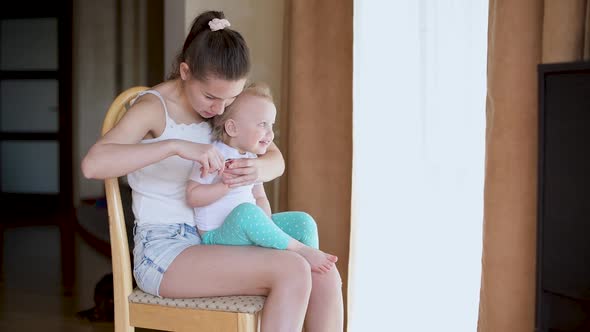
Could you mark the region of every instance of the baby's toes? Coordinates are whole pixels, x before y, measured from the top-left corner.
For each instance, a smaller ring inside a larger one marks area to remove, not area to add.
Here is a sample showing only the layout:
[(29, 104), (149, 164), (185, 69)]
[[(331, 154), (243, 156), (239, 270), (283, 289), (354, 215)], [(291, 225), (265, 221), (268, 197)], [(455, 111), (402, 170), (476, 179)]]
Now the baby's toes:
[(312, 266), (311, 270), (313, 271), (311, 272), (322, 273), (321, 266)]
[(328, 259), (332, 262), (334, 263), (338, 261), (338, 257), (333, 255), (328, 255)]

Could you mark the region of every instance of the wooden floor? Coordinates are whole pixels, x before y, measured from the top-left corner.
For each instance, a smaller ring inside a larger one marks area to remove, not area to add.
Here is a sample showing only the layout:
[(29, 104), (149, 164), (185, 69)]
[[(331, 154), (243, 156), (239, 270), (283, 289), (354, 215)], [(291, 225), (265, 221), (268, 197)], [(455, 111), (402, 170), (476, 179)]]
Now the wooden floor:
[(0, 331), (45, 331), (49, 332), (92, 331), (98, 332), (113, 331), (113, 323), (91, 323), (76, 317), (76, 312), (94, 307), (93, 298), (94, 286), (102, 276), (111, 271), (110, 260), (89, 247), (80, 237), (76, 235), (76, 264), (75, 285), (72, 296), (63, 296), (61, 285), (59, 241), (59, 232), (57, 227), (51, 226), (8, 228), (4, 234), (4, 252), (2, 275), (0, 282)]

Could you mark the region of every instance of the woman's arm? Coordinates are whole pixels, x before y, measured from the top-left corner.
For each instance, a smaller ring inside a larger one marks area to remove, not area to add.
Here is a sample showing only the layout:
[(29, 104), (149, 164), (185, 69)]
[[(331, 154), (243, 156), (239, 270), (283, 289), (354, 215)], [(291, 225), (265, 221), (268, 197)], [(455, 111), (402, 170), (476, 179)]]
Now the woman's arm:
[(139, 144), (140, 140), (144, 138), (147, 134), (157, 128), (158, 121), (163, 119), (157, 115), (163, 111), (158, 111), (157, 104), (148, 100), (146, 95), (136, 104), (128, 110), (119, 123), (93, 145), (82, 161), (82, 172), (86, 178), (99, 179), (121, 176), (140, 168), (175, 154), (171, 142), (160, 142), (152, 144)]
[(261, 182), (267, 182), (275, 179), (281, 176), (285, 169), (285, 162), (282, 154), (273, 141), (268, 148), (266, 153), (258, 158), (255, 159), (255, 164), (259, 171), (257, 180)]
[(227, 184), (231, 187), (234, 187), (251, 184), (257, 182), (268, 182), (282, 175), (285, 168), (285, 163), (282, 155), (277, 146), (272, 142), (265, 154), (255, 159), (235, 159), (224, 172), (223, 175), (223, 182)]
[(183, 158), (198, 161), (203, 165), (203, 172), (207, 174), (210, 170), (223, 169), (223, 160), (221, 156), (213, 146), (206, 144), (201, 144), (180, 140), (167, 140), (154, 143), (144, 144), (139, 143), (149, 132), (161, 132), (165, 123), (164, 114), (159, 101), (141, 100), (127, 112), (115, 127), (90, 148), (81, 165), (82, 171), (86, 178), (99, 179), (122, 176), (173, 155), (178, 155)]

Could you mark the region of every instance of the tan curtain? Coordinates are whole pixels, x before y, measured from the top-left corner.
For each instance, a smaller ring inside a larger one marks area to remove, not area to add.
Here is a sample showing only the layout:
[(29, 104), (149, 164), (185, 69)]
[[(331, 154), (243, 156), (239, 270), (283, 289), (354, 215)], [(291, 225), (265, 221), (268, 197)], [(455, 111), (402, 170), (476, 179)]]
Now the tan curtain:
[(279, 145), (286, 157), (286, 172), (280, 180), (280, 210), (301, 210), (310, 213), (318, 223), (321, 250), (338, 255), (339, 260), (337, 265), (344, 281), (343, 290), (347, 289), (350, 224), (350, 214), (352, 163), (352, 22), (353, 0), (287, 0), (285, 4), (286, 13), (285, 22), (284, 78), (280, 114), (280, 132)]
[(484, 227), (481, 292), (478, 331), (483, 332), (529, 332), (534, 330), (535, 305), (537, 176), (537, 64), (542, 63), (578, 61), (588, 57), (590, 0), (490, 0), (488, 40), (488, 75), (485, 184), (484, 199)]

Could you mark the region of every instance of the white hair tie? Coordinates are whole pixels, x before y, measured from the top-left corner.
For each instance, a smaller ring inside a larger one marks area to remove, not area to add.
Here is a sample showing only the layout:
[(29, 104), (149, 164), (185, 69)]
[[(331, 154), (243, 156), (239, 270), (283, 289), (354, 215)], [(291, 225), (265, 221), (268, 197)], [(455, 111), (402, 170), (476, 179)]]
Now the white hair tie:
[(215, 18), (208, 22), (209, 28), (210, 26), (211, 31), (215, 31), (222, 30), (226, 27), (227, 27), (231, 26), (230, 22), (226, 19), (221, 19)]

